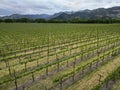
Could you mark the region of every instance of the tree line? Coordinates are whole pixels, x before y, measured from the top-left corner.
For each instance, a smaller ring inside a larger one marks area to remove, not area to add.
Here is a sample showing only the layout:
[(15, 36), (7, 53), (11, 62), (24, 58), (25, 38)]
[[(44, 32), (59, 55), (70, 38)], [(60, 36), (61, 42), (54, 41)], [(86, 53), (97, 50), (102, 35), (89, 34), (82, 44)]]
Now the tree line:
[(30, 19), (26, 18), (22, 18), (20, 19), (0, 19), (0, 23), (120, 23), (120, 19), (78, 19), (64, 20), (56, 20), (52, 19), (54, 20), (50, 19), (52, 20), (38, 19)]

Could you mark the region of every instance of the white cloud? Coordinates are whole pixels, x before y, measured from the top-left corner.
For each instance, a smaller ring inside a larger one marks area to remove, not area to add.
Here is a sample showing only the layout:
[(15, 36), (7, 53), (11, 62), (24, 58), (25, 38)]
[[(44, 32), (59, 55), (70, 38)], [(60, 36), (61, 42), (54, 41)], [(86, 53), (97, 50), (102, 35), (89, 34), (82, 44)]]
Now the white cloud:
[(24, 14), (41, 14), (43, 13), (52, 14), (56, 12), (65, 11), (76, 11), (86, 9), (92, 9), (104, 7), (106, 8), (114, 6), (116, 6), (120, 5), (120, 0), (0, 0), (0, 15), (4, 15), (5, 13), (5, 15), (17, 13)]

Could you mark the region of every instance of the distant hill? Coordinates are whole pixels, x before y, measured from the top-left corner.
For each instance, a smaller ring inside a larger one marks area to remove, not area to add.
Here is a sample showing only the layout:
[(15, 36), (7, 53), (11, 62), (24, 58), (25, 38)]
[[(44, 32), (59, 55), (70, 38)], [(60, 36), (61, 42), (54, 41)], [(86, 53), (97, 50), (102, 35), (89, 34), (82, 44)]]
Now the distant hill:
[(3, 19), (18, 19), (23, 18), (36, 19), (40, 18), (47, 19), (48, 19), (50, 15), (45, 14), (37, 15), (25, 15), (17, 14), (13, 14), (13, 15), (1, 17)]
[(105, 9), (106, 8), (100, 8), (92, 10), (88, 10), (88, 9), (80, 11), (74, 12), (62, 12), (56, 13), (52, 15), (42, 14), (38, 15), (40, 14), (34, 15), (28, 15), (14, 14), (13, 15), (0, 17), (0, 18), (5, 19), (18, 19), (23, 18), (36, 19), (43, 18), (41, 19), (51, 20), (49, 19), (54, 20), (69, 20), (77, 18), (82, 19), (120, 19), (120, 6), (116, 6), (116, 7), (109, 8)]
[(63, 13), (60, 15), (52, 19), (61, 20), (69, 20), (77, 18), (84, 19), (120, 19), (120, 5), (119, 7), (115, 7), (104, 9), (106, 8), (100, 8), (92, 10), (86, 10), (75, 12), (71, 14)]

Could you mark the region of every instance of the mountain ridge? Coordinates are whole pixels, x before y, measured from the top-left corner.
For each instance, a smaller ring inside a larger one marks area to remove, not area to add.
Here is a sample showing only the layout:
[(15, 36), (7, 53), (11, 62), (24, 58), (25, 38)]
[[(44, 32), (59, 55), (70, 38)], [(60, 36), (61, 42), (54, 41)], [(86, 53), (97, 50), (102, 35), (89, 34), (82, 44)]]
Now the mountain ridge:
[(115, 6), (117, 7), (105, 8), (100, 8), (92, 10), (87, 9), (79, 11), (73, 12), (74, 11), (59, 12), (52, 15), (44, 14), (28, 14), (24, 15), (20, 14), (13, 14), (9, 16), (6, 16), (0, 17), (0, 19), (18, 19), (23, 18), (36, 19), (40, 19), (38, 18), (49, 20), (69, 20), (78, 18), (81, 19), (120, 19), (120, 6)]

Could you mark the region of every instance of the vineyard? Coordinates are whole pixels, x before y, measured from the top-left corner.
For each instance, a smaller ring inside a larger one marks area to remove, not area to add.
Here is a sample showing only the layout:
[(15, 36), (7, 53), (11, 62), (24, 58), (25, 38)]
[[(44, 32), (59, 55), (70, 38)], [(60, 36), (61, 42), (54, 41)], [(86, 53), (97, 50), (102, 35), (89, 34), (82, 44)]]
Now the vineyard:
[(1, 23), (0, 26), (0, 90), (120, 90), (120, 85), (119, 87), (120, 81), (120, 24), (48, 24), (50, 23), (43, 24), (27, 23), (7, 24)]

